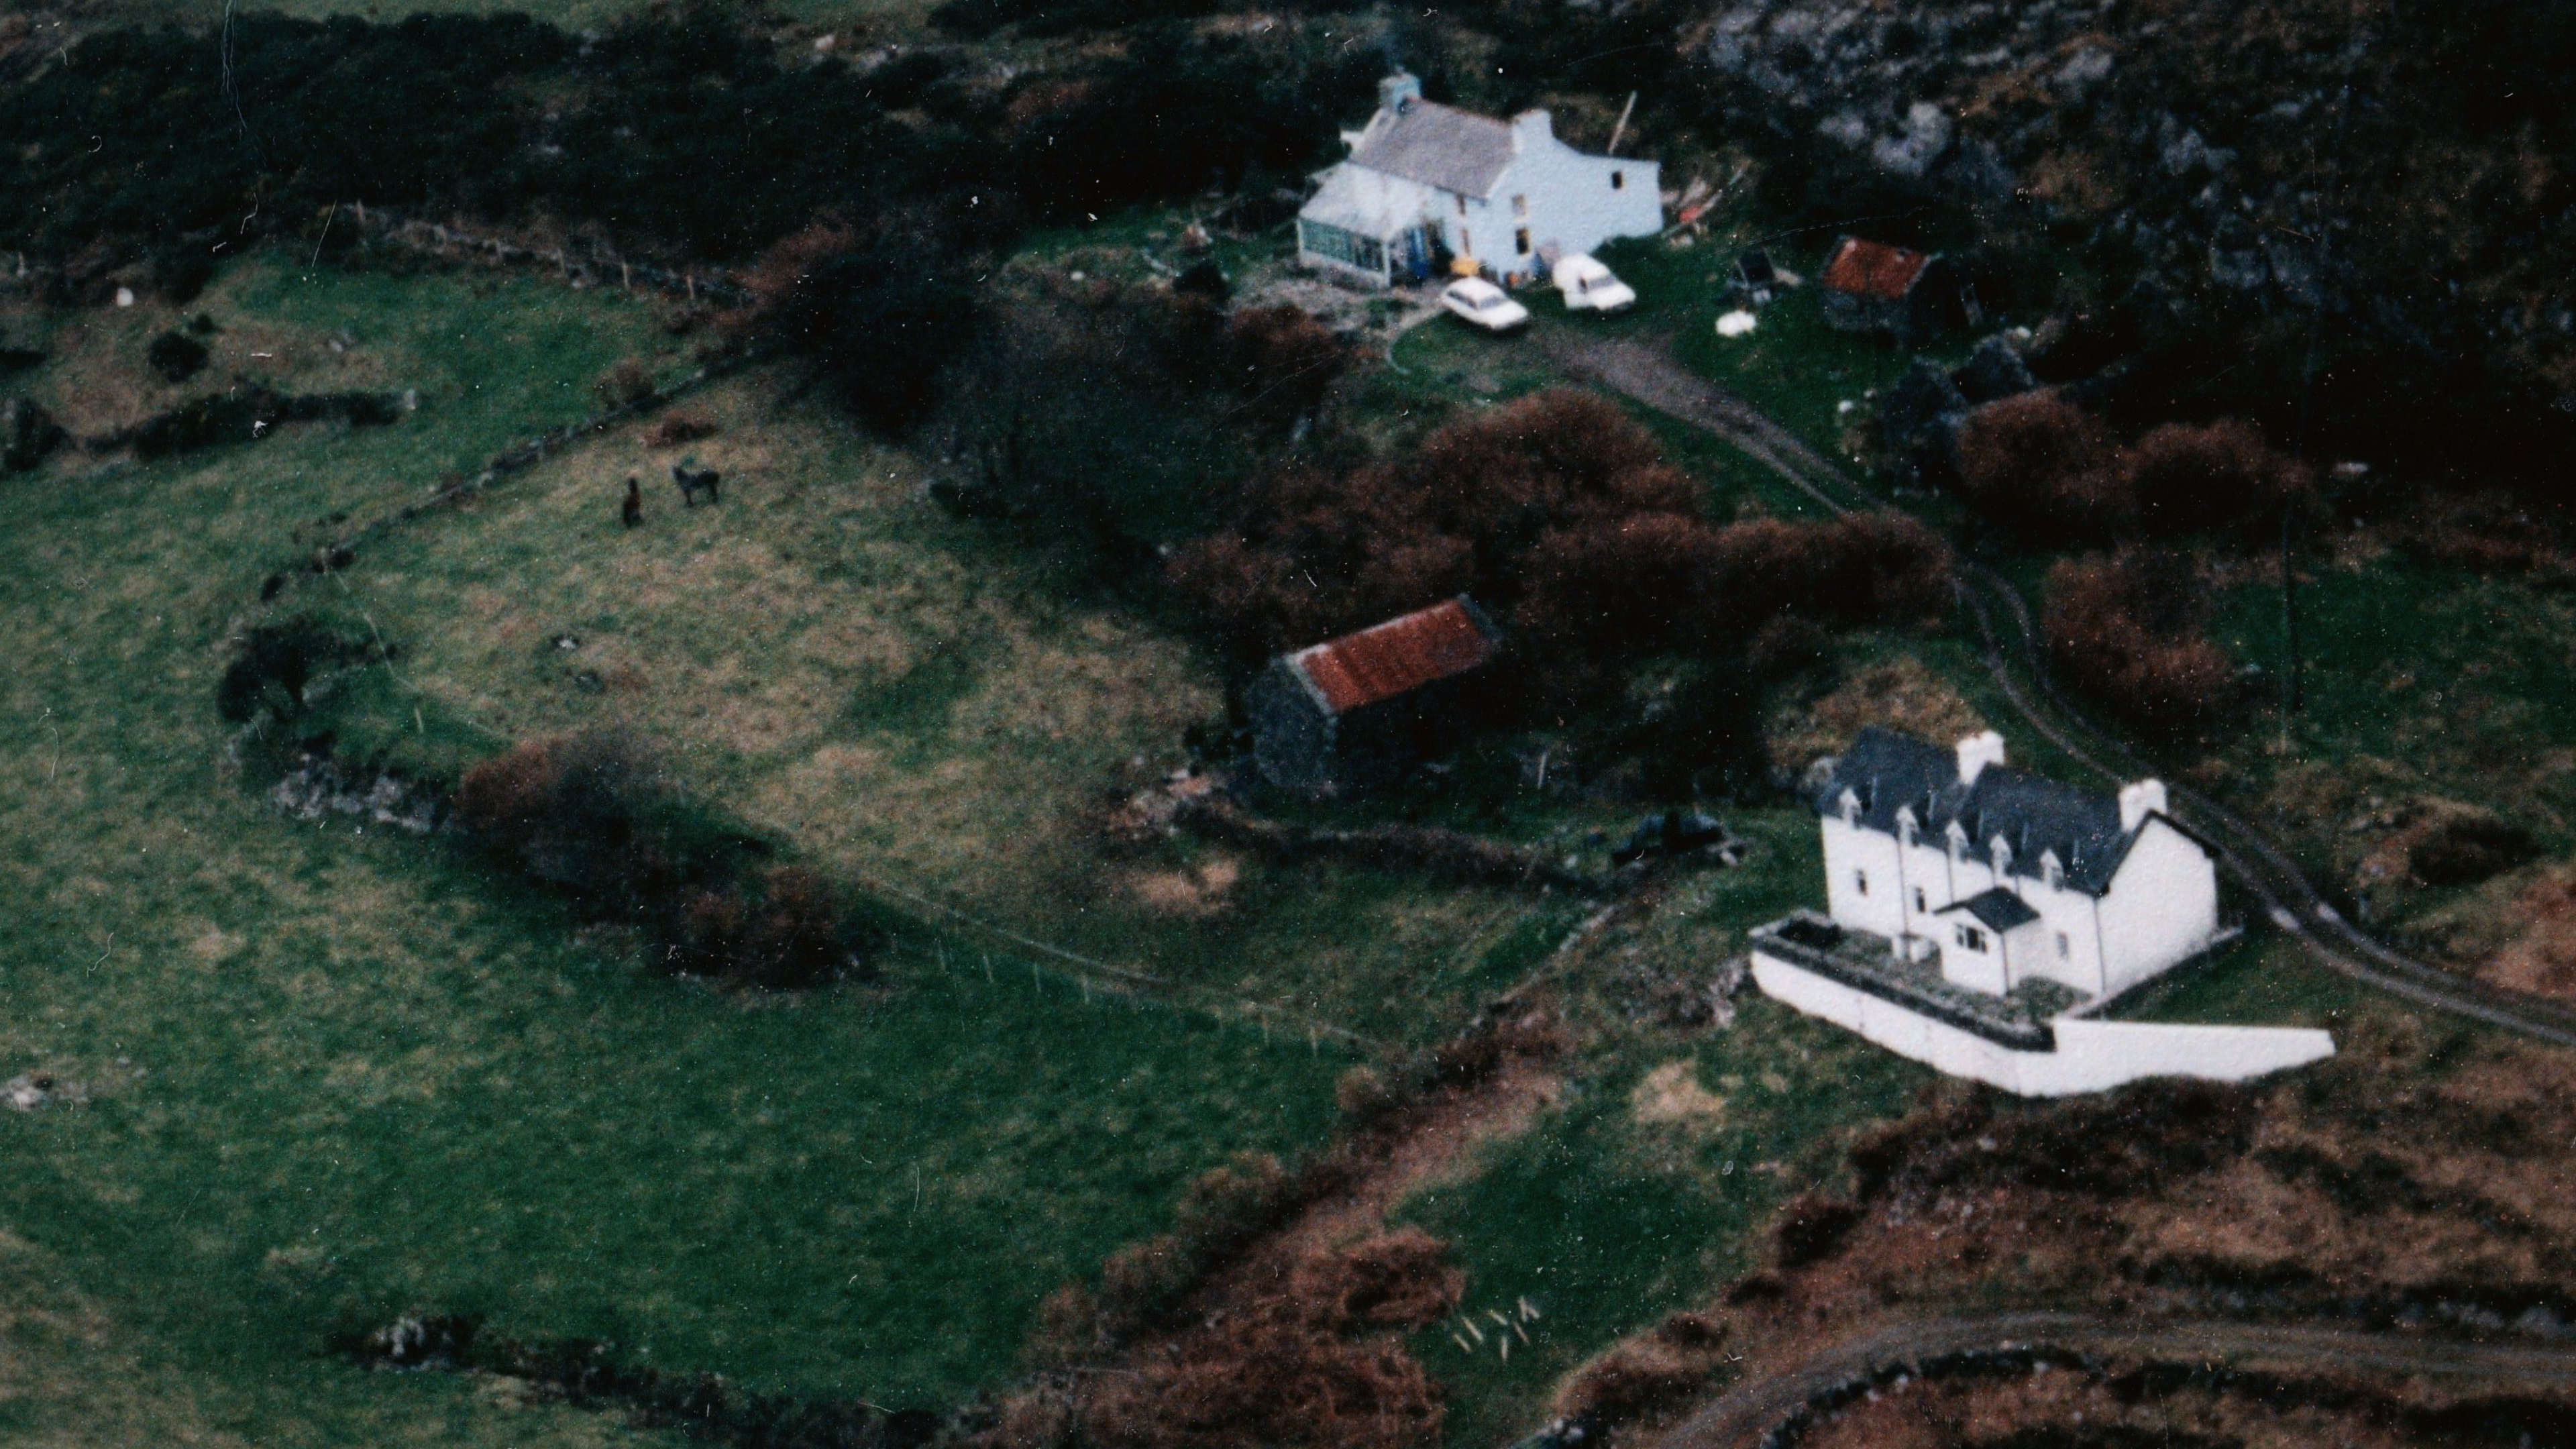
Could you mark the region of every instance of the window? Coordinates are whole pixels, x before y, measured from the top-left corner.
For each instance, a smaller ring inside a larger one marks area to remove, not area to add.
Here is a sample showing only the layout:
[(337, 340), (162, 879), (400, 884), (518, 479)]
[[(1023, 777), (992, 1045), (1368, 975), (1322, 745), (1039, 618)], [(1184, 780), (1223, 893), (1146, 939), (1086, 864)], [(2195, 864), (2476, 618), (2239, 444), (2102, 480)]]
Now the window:
[(1459, 231), (1459, 244), (1458, 251), (1459, 255), (1471, 257), (1474, 255), (1471, 238), (1466, 228), (1462, 226)]
[(1524, 227), (1516, 230), (1515, 235), (1515, 247), (1517, 255), (1528, 255), (1531, 250), (1531, 235), (1528, 228)]
[(1928, 911), (1928, 904), (1924, 888), (1918, 886), (1913, 889), (1913, 905), (1916, 912), (1920, 913)]
[(1961, 948), (1972, 952), (1983, 953), (1988, 949), (1985, 933), (1976, 926), (1962, 923), (1956, 927), (1956, 941)]
[(1525, 219), (1529, 214), (1528, 203), (1526, 195), (1515, 195), (1512, 200), (1512, 208), (1513, 216), (1517, 219)]
[(1865, 870), (1855, 869), (1854, 874), (1854, 880), (1856, 893), (1867, 896), (1869, 887)]
[(1624, 189), (1625, 175), (1623, 170), (1614, 170), (1610, 175), (1610, 184), (1614, 190)]
[(1328, 224), (1301, 219), (1299, 223), (1301, 244), (1309, 254), (1381, 274), (1385, 268), (1385, 249), (1379, 241)]
[(2067, 932), (2060, 931), (2055, 933), (2055, 944), (2057, 957), (2062, 961), (2070, 958), (2070, 941)]

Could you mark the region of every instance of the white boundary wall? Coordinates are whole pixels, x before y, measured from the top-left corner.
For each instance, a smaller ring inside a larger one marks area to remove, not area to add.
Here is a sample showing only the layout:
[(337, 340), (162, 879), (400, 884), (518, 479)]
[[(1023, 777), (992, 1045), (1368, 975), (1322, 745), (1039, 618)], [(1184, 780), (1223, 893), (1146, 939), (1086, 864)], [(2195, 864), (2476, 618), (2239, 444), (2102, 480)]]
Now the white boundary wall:
[(2334, 1054), (2330, 1033), (2319, 1029), (2104, 1022), (2062, 1017), (2051, 1023), (2058, 1049), (2052, 1052), (2014, 1050), (1769, 955), (1756, 947), (1751, 956), (1752, 974), (1765, 993), (1803, 1013), (1839, 1024), (1886, 1048), (1940, 1070), (2026, 1096), (2060, 1096), (2105, 1090), (2148, 1077), (2175, 1076), (2234, 1082), (2321, 1060)]

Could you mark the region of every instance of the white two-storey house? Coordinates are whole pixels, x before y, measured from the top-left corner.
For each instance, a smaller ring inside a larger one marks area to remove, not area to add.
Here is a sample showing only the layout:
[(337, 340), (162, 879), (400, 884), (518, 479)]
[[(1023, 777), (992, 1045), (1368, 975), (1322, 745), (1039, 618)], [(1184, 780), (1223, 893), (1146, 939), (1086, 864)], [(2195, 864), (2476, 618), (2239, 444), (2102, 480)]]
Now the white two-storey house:
[(1323, 174), (1297, 219), (1300, 262), (1344, 279), (1377, 286), (1428, 276), (1436, 250), (1472, 260), (1507, 282), (1527, 279), (1556, 257), (1590, 252), (1611, 238), (1655, 235), (1664, 224), (1657, 163), (1586, 154), (1555, 138), (1548, 112), (1533, 109), (1505, 121), (1423, 99), (1418, 79), (1400, 70), (1380, 83), (1380, 106), (1362, 131), (1345, 134), (1352, 155)]
[(2006, 766), (2004, 740), (1988, 731), (1947, 750), (1901, 734), (1871, 729), (1825, 771), (1812, 799), (1821, 819), (1830, 917), (1836, 924), (1887, 938), (1909, 958), (1938, 954), (1942, 975), (1957, 985), (1996, 995), (2031, 977), (2055, 980), (2090, 998), (2110, 997), (2202, 951), (2219, 932), (2216, 876), (2209, 849), (2167, 815), (2165, 787), (2154, 779), (2129, 784), (2114, 798), (2079, 790)]

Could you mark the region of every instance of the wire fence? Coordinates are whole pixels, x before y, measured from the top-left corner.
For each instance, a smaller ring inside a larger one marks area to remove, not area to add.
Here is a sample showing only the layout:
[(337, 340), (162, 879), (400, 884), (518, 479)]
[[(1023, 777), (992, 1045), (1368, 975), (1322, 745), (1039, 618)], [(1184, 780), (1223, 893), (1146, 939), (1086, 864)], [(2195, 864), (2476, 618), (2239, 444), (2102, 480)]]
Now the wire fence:
[[(1097, 995), (1197, 1013), (1220, 1023), (1258, 1030), (1269, 1040), (1304, 1038), (1312, 1052), (1327, 1045), (1370, 1052), (1389, 1050), (1394, 1044), (1302, 1010), (1237, 995), (1094, 957), (983, 918), (927, 894), (867, 871), (852, 877), (863, 888), (914, 907), (947, 928), (949, 935), (933, 935), (926, 941), (897, 939), (897, 948), (950, 974), (979, 971), (990, 983), (999, 984), (998, 963), (1026, 968), (1034, 990), (1043, 991), (1050, 975), (1087, 1002)], [(965, 937), (952, 952), (950, 935)], [(997, 964), (996, 945), (1003, 954)]]

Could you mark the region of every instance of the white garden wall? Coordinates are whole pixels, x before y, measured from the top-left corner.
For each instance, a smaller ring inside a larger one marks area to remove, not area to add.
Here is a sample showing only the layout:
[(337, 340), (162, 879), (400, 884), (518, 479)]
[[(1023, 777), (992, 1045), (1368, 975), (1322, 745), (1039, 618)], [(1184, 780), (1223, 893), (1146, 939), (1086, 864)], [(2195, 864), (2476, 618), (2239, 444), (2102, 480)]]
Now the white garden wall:
[(1752, 975), (1765, 993), (1803, 1013), (1839, 1024), (1890, 1050), (1939, 1070), (2026, 1096), (2059, 1096), (2104, 1090), (2148, 1077), (2174, 1076), (2240, 1082), (2332, 1056), (2331, 1034), (2315, 1029), (2103, 1022), (2062, 1017), (2051, 1023), (2058, 1046), (2054, 1052), (2019, 1051), (1925, 1016), (1757, 950), (1752, 955)]

